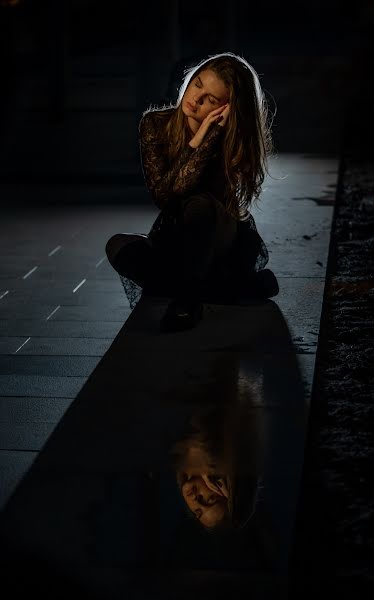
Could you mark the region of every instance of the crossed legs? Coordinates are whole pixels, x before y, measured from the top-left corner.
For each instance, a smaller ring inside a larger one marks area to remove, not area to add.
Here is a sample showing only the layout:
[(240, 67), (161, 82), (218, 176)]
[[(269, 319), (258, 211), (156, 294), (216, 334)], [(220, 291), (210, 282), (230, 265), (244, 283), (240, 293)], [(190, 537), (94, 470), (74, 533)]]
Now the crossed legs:
[(109, 239), (106, 245), (106, 252), (109, 262), (118, 273), (131, 279), (145, 289), (158, 288), (166, 293), (173, 291), (177, 297), (197, 298), (201, 295), (204, 284), (213, 265), (223, 259), (233, 246), (237, 233), (237, 222), (227, 211), (223, 205), (210, 194), (205, 193), (188, 196), (180, 201), (176, 215), (176, 223), (171, 232), (160, 231), (152, 240), (147, 235), (124, 233), (116, 234)]

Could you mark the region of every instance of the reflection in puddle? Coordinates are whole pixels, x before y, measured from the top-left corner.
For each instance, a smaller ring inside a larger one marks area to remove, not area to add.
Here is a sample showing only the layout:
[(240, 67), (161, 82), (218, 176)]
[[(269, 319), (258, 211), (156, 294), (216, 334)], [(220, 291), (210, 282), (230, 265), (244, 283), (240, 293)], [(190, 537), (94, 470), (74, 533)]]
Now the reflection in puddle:
[(175, 444), (171, 452), (173, 456), (177, 482), (182, 496), (191, 514), (197, 518), (201, 525), (210, 529), (235, 529), (244, 526), (253, 514), (258, 494), (260, 472), (260, 447), (261, 437), (260, 432), (261, 422), (259, 409), (251, 411), (251, 397), (243, 398), (238, 402), (238, 397), (233, 396), (225, 401), (194, 414), (190, 421), (190, 426), (184, 437)]
[(162, 400), (163, 410), (178, 409), (179, 420), (178, 435), (174, 435), (169, 452), (169, 469), (160, 471), (160, 505), (168, 501), (170, 519), (174, 505), (173, 533), (169, 532), (169, 549), (164, 558), (169, 567), (183, 568), (246, 570), (258, 572), (271, 569), (276, 559), (276, 539), (271, 520), (262, 501), (264, 458), (266, 436), (265, 427), (266, 423), (261, 370), (250, 374), (248, 367), (240, 369), (239, 354), (219, 352), (204, 359), (185, 370), (190, 384), (165, 391)]
[[(286, 573), (302, 463), (307, 410), (297, 362), (292, 351), (259, 353), (219, 349), (197, 353), (193, 350), (177, 353), (161, 352), (146, 364), (131, 349), (124, 359), (124, 350), (115, 348), (103, 361), (64, 417), (5, 511), (2, 525), (14, 554), (12, 568), (19, 569), (20, 557), (25, 556), (24, 569), (34, 560), (31, 589), (37, 589), (39, 579), (48, 570), (52, 582), (66, 580), (66, 587), (79, 585), (105, 600), (122, 598), (124, 589), (129, 598), (155, 597), (155, 570), (157, 574), (157, 592), (168, 598), (172, 579), (183, 582), (183, 593), (189, 597), (204, 585), (215, 600), (223, 594), (221, 574), (229, 574), (228, 594), (233, 582), (246, 578), (245, 586), (275, 585), (275, 578)], [(273, 335), (272, 348), (280, 348), (281, 336)], [(282, 343), (282, 348), (290, 349), (289, 336)], [(173, 367), (165, 378), (165, 365)]]

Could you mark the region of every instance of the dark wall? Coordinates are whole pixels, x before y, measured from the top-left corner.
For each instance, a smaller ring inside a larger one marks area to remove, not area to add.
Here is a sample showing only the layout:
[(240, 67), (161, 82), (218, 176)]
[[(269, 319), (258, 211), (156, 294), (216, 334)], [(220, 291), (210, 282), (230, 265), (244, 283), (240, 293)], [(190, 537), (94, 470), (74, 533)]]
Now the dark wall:
[(2, 182), (36, 181), (50, 179), (54, 181), (141, 181), (137, 129), (141, 113), (148, 105), (175, 99), (183, 70), (187, 66), (215, 52), (230, 51), (244, 56), (258, 72), (271, 112), (277, 111), (273, 126), (274, 145), (278, 152), (306, 152), (340, 154), (346, 116), (351, 111), (354, 92), (367, 76), (363, 64), (370, 53), (374, 11), (370, 1), (292, 3), (235, 1), (201, 5), (185, 1), (165, 0), (156, 3), (130, 2), (123, 0), (57, 0), (52, 3), (45, 0), (0, 0), (1, 44), (1, 67), (4, 75), (1, 102), (0, 178)]

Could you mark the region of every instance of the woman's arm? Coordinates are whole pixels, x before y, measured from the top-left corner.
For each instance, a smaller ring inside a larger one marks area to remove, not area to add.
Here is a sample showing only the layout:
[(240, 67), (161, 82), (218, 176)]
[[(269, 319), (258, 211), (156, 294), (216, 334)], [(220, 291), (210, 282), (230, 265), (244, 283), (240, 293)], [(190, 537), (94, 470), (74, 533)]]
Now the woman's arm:
[(214, 154), (216, 141), (221, 136), (223, 129), (218, 123), (213, 123), (199, 146), (195, 149), (189, 145), (183, 148), (171, 167), (168, 166), (167, 155), (167, 145), (161, 142), (157, 134), (156, 122), (151, 113), (147, 113), (141, 120), (139, 126), (141, 159), (144, 177), (148, 189), (152, 195), (156, 205), (161, 209), (165, 208), (168, 203), (173, 201), (173, 197), (178, 197), (193, 191), (196, 187), (206, 166)]

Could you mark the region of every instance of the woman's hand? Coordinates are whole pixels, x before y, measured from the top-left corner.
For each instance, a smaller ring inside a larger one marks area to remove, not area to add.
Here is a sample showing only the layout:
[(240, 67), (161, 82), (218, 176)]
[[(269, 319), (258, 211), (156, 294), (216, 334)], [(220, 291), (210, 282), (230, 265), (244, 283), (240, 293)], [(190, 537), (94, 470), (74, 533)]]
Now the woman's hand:
[(220, 116), (223, 118), (219, 119), (218, 120), (218, 124), (223, 127), (225, 124), (228, 118), (228, 115), (230, 111), (230, 106), (231, 105), (227, 104), (225, 106), (224, 104), (224, 109)]
[(212, 123), (217, 122), (220, 126), (224, 126), (227, 120), (230, 108), (230, 106), (228, 103), (212, 111), (208, 114), (202, 122), (198, 130), (192, 139), (190, 140), (189, 145), (194, 148), (198, 147), (202, 142)]

